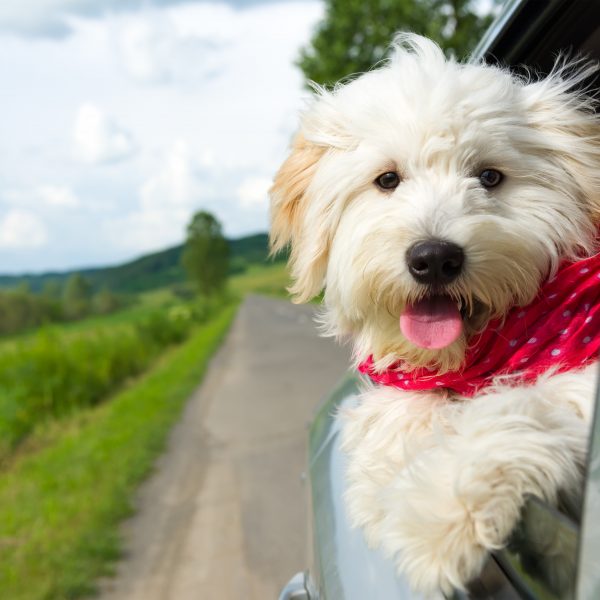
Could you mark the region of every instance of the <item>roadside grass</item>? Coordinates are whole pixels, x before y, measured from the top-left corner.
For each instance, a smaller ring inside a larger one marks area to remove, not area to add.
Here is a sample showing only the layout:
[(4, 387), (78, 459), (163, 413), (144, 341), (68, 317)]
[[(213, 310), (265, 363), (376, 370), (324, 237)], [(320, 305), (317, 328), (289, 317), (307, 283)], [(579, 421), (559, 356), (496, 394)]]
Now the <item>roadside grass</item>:
[(254, 265), (250, 267), (243, 273), (230, 277), (229, 287), (232, 293), (241, 297), (248, 293), (255, 293), (289, 299), (289, 294), (286, 289), (290, 284), (290, 280), (286, 265), (283, 263), (275, 263), (267, 265)]
[(94, 581), (100, 576), (110, 574), (120, 551), (119, 522), (132, 512), (132, 497), (139, 483), (149, 472), (185, 402), (202, 377), (210, 358), (225, 334), (235, 314), (237, 305), (232, 302), (205, 324), (193, 329), (189, 338), (182, 344), (163, 353), (151, 370), (130, 383), (127, 388), (100, 405), (77, 412), (65, 419), (47, 425), (31, 433), (29, 444), (41, 446), (37, 452), (16, 457), (8, 469), (0, 474), (0, 597), (15, 600), (52, 600), (78, 598), (94, 592)]
[(204, 305), (197, 312), (194, 306), (181, 305), (167, 310), (155, 309), (151, 312), (142, 312), (133, 316), (128, 320), (117, 323), (112, 322), (76, 331), (56, 326), (42, 329), (28, 338), (0, 345), (0, 465), (20, 442), (42, 421), (66, 416), (76, 411), (96, 404), (118, 389), (127, 379), (144, 371), (166, 347), (183, 342), (194, 323), (206, 321), (210, 315)]

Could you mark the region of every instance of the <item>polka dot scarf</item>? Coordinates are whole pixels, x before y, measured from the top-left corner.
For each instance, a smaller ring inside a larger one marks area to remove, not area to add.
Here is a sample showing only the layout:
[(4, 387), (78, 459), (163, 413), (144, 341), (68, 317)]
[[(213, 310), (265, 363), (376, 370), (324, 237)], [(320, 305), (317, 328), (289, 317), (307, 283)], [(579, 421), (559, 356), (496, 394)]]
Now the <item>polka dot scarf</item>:
[(494, 378), (501, 375), (514, 375), (519, 383), (532, 383), (541, 374), (552, 368), (560, 372), (580, 368), (600, 358), (600, 253), (592, 257), (563, 265), (555, 276), (544, 283), (537, 297), (529, 306), (512, 308), (503, 323), (499, 320), (490, 322), (485, 330), (474, 339), (466, 355), (464, 365), (460, 370), (439, 375), (425, 368), (403, 373), (400, 362), (379, 373), (374, 369), (372, 355), (358, 366), (359, 371), (367, 375), (376, 383), (408, 390), (448, 389), (465, 396), (471, 396), (492, 383)]

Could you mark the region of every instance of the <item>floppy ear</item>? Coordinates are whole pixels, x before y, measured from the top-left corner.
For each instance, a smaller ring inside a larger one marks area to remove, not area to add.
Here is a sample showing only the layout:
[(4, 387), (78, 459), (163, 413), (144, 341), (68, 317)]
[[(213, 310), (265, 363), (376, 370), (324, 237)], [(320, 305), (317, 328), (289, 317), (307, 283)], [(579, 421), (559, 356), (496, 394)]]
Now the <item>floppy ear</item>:
[(326, 151), (328, 147), (315, 144), (306, 140), (302, 134), (298, 134), (293, 143), (291, 153), (277, 173), (270, 191), (271, 201), (271, 220), (270, 243), (272, 253), (277, 253), (290, 244), (291, 250), (289, 262), (294, 283), (288, 290), (295, 296), (295, 301), (302, 302), (309, 300), (320, 292), (323, 286), (326, 268), (329, 242), (325, 236), (319, 233), (319, 227), (309, 228), (306, 222), (307, 213), (310, 200), (309, 186), (316, 172), (318, 163)]
[(533, 125), (544, 134), (545, 147), (539, 149), (553, 156), (556, 161), (576, 188), (578, 199), (582, 202), (595, 225), (600, 226), (600, 115), (596, 112), (597, 102), (577, 89), (583, 83), (598, 72), (598, 66), (593, 63), (580, 63), (570, 64), (564, 63), (557, 65), (552, 73), (545, 79), (526, 86), (527, 103), (533, 120)]

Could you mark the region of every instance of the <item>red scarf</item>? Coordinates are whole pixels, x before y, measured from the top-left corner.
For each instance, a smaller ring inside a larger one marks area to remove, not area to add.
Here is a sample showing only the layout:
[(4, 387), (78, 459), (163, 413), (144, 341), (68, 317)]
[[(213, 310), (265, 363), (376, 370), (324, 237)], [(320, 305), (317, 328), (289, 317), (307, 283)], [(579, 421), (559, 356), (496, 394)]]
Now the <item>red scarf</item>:
[(515, 375), (518, 382), (532, 383), (543, 373), (552, 368), (559, 372), (580, 368), (600, 358), (600, 253), (588, 258), (562, 265), (556, 275), (544, 283), (536, 299), (526, 307), (513, 307), (504, 320), (491, 321), (483, 332), (474, 338), (466, 354), (464, 363), (460, 370), (439, 375), (425, 367), (404, 373), (399, 362), (382, 371), (375, 371), (372, 355), (358, 366), (359, 371), (367, 375), (376, 383), (408, 390), (424, 390), (445, 388), (470, 397), (493, 382), (494, 378), (501, 375)]

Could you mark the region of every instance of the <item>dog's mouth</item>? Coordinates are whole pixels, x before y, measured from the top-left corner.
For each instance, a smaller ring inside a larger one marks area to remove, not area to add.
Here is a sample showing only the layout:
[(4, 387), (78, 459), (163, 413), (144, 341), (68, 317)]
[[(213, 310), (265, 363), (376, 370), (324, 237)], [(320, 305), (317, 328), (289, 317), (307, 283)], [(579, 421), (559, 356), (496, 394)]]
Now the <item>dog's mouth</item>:
[(400, 329), (407, 339), (417, 346), (428, 349), (441, 349), (450, 345), (460, 338), (464, 331), (467, 317), (467, 305), (463, 300), (454, 298), (445, 294), (432, 294), (406, 305), (400, 316)]

